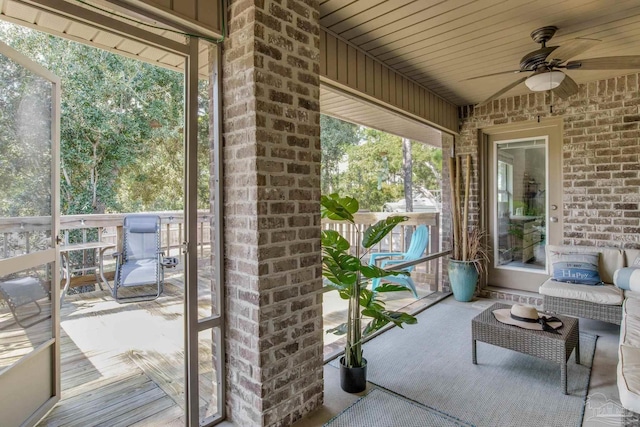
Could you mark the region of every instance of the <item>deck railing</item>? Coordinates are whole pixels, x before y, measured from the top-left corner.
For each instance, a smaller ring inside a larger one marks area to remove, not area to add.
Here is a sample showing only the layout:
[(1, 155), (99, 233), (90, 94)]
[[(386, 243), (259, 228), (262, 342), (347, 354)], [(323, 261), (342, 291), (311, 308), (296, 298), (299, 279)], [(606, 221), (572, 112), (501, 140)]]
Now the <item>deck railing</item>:
[[(6, 258), (44, 249), (50, 246), (50, 217), (20, 217), (8, 218), (0, 218), (0, 258)], [(64, 244), (84, 243), (98, 240), (114, 244), (114, 253), (116, 247), (121, 247), (123, 232), (123, 220), (128, 213), (121, 214), (101, 214), (65, 215), (60, 217), (60, 230)], [(184, 265), (183, 243), (185, 239), (184, 216), (183, 211), (152, 212), (161, 218), (161, 249), (168, 256), (181, 257), (179, 267)], [(197, 247), (199, 258), (203, 258), (210, 254), (212, 238), (211, 227), (213, 220), (212, 214), (203, 211), (198, 214), (198, 236)], [(75, 258), (71, 261), (79, 267), (89, 267), (95, 263), (94, 254), (92, 250), (74, 252)], [(94, 274), (72, 276), (71, 288), (96, 282)], [(107, 272), (106, 276), (110, 279), (114, 273)]]
[[(122, 238), (122, 228), (124, 217), (131, 214), (103, 214), (65, 215), (60, 217), (60, 227), (63, 237), (64, 244), (75, 243), (83, 243), (97, 239), (116, 244), (120, 243)], [(46, 246), (50, 244), (47, 232), (51, 229), (49, 217), (20, 217), (8, 218), (0, 218), (0, 249), (4, 258), (31, 252), (34, 246), (38, 246), (40, 241)], [(152, 212), (161, 218), (162, 229), (161, 234), (162, 248), (166, 253), (175, 252), (182, 247), (184, 240), (184, 215), (182, 211)], [(202, 211), (198, 216), (198, 250), (203, 254), (209, 247), (211, 240), (211, 226), (213, 215)], [(78, 231), (80, 235), (73, 235), (72, 231)]]
[[(60, 226), (65, 244), (99, 240), (112, 243), (119, 248), (122, 241), (122, 228), (124, 217), (129, 214), (123, 214), (103, 214), (65, 215), (60, 217)], [(3, 258), (30, 252), (40, 246), (48, 247), (50, 243), (47, 233), (50, 228), (49, 217), (16, 217), (14, 218), (0, 218), (0, 250)], [(429, 244), (425, 255), (438, 253), (440, 249), (440, 213), (401, 213), (410, 218), (399, 226), (372, 250), (373, 252), (388, 251), (405, 252), (410, 240), (408, 233), (419, 225), (426, 225), (429, 229)], [(184, 239), (184, 215), (182, 211), (152, 212), (161, 218), (161, 235), (162, 249), (167, 255), (184, 257), (182, 251)], [(197, 245), (199, 258), (205, 258), (211, 251), (213, 215), (203, 211), (198, 214), (198, 240)], [(424, 268), (418, 268), (414, 278), (417, 282), (428, 283), (432, 290), (440, 290), (440, 258), (427, 261)], [(333, 229), (338, 231), (354, 245), (357, 233), (350, 223), (322, 219), (322, 229)], [(356, 224), (365, 227), (393, 214), (376, 212), (355, 214)], [(71, 286), (77, 286), (91, 282), (93, 275), (83, 277), (73, 277)], [(82, 253), (82, 260), (77, 260), (78, 264), (84, 265), (94, 261), (90, 255)], [(183, 257), (181, 264), (185, 265)]]
[[(403, 215), (410, 218), (398, 226), (384, 239), (373, 248), (370, 252), (406, 252), (410, 241), (410, 234), (418, 225), (426, 225), (429, 230), (429, 241), (425, 256), (439, 253), (441, 249), (440, 238), (440, 213), (398, 213), (364, 212), (354, 214), (354, 220), (357, 226), (364, 228), (380, 220), (393, 215)], [(434, 291), (441, 290), (440, 266), (441, 262), (440, 257), (429, 257), (429, 260), (425, 262), (412, 273), (412, 277), (418, 286), (423, 285)], [(338, 231), (348, 240), (353, 248), (356, 243), (356, 230), (352, 224), (344, 221), (337, 221), (322, 219), (322, 229), (330, 229)]]
[[(73, 215), (61, 216), (60, 224), (64, 239), (64, 243), (68, 243), (72, 230), (79, 230), (82, 234), (82, 242), (86, 242), (89, 235), (89, 231), (93, 229), (97, 231), (100, 240), (111, 243), (119, 247), (122, 241), (122, 228), (124, 217), (131, 214), (96, 214), (94, 215)], [(183, 256), (181, 249), (184, 243), (184, 211), (151, 212), (159, 216), (161, 221), (161, 248), (167, 255), (176, 256)], [(213, 215), (205, 212), (199, 212), (198, 217), (198, 236), (197, 247), (202, 257), (210, 249), (211, 239), (211, 227)]]

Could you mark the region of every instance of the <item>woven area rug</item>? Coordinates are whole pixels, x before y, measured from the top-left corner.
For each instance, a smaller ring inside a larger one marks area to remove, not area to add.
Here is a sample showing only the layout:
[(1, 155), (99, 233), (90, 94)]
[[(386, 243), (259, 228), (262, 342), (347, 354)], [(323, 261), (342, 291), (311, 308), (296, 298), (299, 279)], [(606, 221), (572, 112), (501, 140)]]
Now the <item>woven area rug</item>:
[[(439, 303), (418, 315), (418, 324), (390, 330), (364, 345), (364, 354), (368, 362), (368, 380), (372, 383), (434, 410), (475, 426), (521, 426), (565, 426), (581, 426), (597, 336), (580, 334), (581, 364), (575, 364), (575, 353), (569, 358), (567, 373), (568, 395), (562, 394), (560, 382), (560, 366), (548, 361), (480, 342), (477, 347), (478, 365), (473, 365), (471, 359), (471, 319), (482, 311), (469, 304)], [(379, 426), (375, 418), (368, 418), (368, 423), (358, 425)]]
[(326, 424), (324, 426), (337, 427), (347, 427), (368, 426), (391, 427), (401, 426), (406, 427), (464, 427), (470, 425), (454, 418), (384, 390), (375, 388)]

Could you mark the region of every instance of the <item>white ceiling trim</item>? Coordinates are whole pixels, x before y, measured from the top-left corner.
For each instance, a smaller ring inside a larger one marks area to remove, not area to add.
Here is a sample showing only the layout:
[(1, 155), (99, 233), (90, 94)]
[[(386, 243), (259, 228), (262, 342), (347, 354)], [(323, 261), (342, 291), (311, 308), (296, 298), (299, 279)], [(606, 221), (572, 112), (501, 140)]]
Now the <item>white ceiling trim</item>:
[(321, 113), (346, 121), (375, 129), (436, 147), (442, 147), (442, 131), (435, 128), (425, 123), (347, 92), (329, 84), (321, 81), (320, 90), (320, 107)]
[[(188, 51), (187, 38), (167, 31), (156, 30), (152, 32), (115, 19), (69, 3), (61, 0), (48, 1), (40, 0), (33, 0), (33, 4), (27, 4), (13, 0), (0, 0), (0, 18), (9, 22), (115, 53), (120, 55), (178, 71), (184, 71), (184, 56)], [(63, 9), (57, 10), (48, 6), (51, 2)], [(70, 15), (79, 13), (79, 17)]]

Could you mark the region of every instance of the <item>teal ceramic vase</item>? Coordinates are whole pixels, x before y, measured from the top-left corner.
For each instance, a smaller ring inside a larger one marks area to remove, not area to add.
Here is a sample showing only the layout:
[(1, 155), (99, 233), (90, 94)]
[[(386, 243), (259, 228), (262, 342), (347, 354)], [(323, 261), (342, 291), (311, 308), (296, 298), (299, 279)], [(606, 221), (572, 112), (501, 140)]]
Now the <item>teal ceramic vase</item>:
[(474, 262), (453, 260), (450, 259), (448, 263), (448, 271), (449, 279), (455, 300), (463, 302), (467, 302), (471, 301), (474, 295), (479, 275)]

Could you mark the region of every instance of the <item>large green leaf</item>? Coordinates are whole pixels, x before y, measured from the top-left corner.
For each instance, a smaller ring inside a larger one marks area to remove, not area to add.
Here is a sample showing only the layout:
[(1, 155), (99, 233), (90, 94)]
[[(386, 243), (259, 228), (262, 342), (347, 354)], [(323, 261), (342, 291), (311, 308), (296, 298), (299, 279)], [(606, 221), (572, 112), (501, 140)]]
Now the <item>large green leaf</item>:
[(407, 216), (390, 216), (383, 220), (377, 222), (366, 229), (363, 236), (363, 240), (362, 244), (364, 248), (369, 248), (381, 241), (394, 227), (400, 223), (409, 219)]
[(360, 298), (359, 305), (368, 309), (380, 311), (384, 310), (384, 302), (381, 300), (376, 298), (376, 293), (369, 290), (365, 288), (361, 288), (360, 293)]
[(381, 328), (387, 324), (392, 323), (401, 328), (403, 324), (416, 324), (417, 320), (415, 317), (407, 313), (397, 312), (393, 311), (365, 309), (361, 312), (363, 316), (371, 317), (372, 321), (368, 324), (363, 333), (365, 336)]
[(339, 250), (334, 249), (330, 247), (324, 247), (323, 252), (325, 256), (323, 258), (323, 262), (327, 258), (334, 260), (339, 267), (345, 270), (357, 272), (362, 266), (360, 259), (344, 252)]
[(358, 271), (362, 266), (359, 259), (342, 251), (329, 247), (323, 247), (323, 276), (331, 282), (344, 288), (352, 286), (358, 281)]
[(334, 200), (335, 200), (346, 209), (349, 213), (354, 214), (359, 210), (359, 202), (354, 198), (349, 196), (341, 197), (336, 193), (332, 193), (329, 197)]
[(339, 296), (344, 300), (349, 300), (351, 297), (351, 293), (353, 289), (353, 287), (351, 286), (343, 288), (339, 292)]
[(403, 274), (409, 275), (409, 273), (401, 271), (386, 270), (372, 265), (363, 265), (361, 269), (362, 275), (367, 278), (380, 278), (392, 275), (395, 276)]
[(375, 292), (379, 293), (386, 292), (407, 291), (411, 292), (412, 291), (408, 288), (404, 286), (391, 283), (384, 283), (377, 286)]
[(363, 336), (366, 337), (372, 333), (378, 330), (384, 326), (389, 323), (389, 321), (384, 319), (374, 318), (366, 325), (366, 326), (364, 330), (363, 331)]
[(360, 299), (359, 304), (364, 307), (368, 307), (374, 299), (374, 295), (373, 292), (365, 288), (361, 288), (360, 291)]
[(339, 250), (343, 251), (347, 251), (350, 247), (349, 242), (344, 238), (338, 232), (334, 230), (323, 230), (321, 234), (321, 242), (323, 247), (330, 247)]
[(331, 333), (337, 335), (345, 335), (347, 331), (347, 323), (343, 323), (339, 325), (326, 331), (327, 334)]
[(341, 220), (348, 221), (352, 223), (354, 222), (353, 214), (359, 210), (359, 204), (357, 200), (351, 197), (340, 197), (335, 193), (328, 196), (324, 195), (321, 196), (321, 216), (324, 218), (328, 218), (334, 220)]
[(326, 291), (333, 290), (337, 290), (339, 291), (345, 289), (346, 287), (348, 287), (341, 283), (336, 283), (332, 281), (330, 281), (325, 283), (324, 289), (326, 289)]
[(323, 276), (331, 282), (342, 287), (355, 284), (357, 279), (357, 274), (356, 272), (343, 269), (333, 257), (329, 256), (323, 256)]

